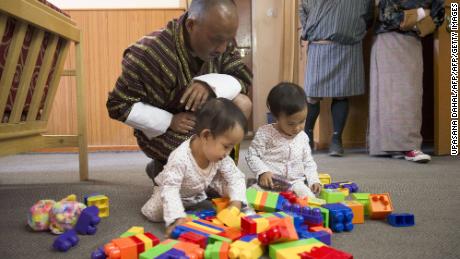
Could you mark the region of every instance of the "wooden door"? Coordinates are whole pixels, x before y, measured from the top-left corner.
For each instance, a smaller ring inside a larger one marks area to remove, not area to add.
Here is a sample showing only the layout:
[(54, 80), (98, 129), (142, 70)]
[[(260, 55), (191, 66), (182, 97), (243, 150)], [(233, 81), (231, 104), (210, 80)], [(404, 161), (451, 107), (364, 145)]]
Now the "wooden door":
[[(441, 27), (440, 27), (435, 36), (434, 67), (434, 128), (434, 151), (436, 155), (446, 155), (450, 153), (450, 74), (450, 34), (447, 29), (447, 21), (446, 19)], [(450, 17), (451, 13), (450, 4), (457, 1), (455, 0), (445, 0), (446, 16)]]

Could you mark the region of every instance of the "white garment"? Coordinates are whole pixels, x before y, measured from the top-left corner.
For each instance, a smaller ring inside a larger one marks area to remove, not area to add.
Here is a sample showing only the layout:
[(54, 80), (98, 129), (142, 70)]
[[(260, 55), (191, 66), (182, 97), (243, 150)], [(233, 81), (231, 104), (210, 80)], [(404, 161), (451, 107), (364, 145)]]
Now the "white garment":
[[(279, 175), (287, 179), (293, 186), (298, 182), (302, 182), (306, 179), (309, 187), (316, 183), (320, 183), (317, 171), (317, 166), (312, 157), (308, 136), (302, 131), (293, 138), (279, 132), (274, 126), (276, 124), (269, 124), (260, 127), (257, 132), (250, 146), (246, 155), (246, 159), (248, 166), (255, 175), (257, 180), (262, 173), (271, 172), (274, 174)], [(302, 194), (307, 193), (302, 190)]]
[(231, 201), (240, 201), (246, 205), (246, 193), (245, 176), (237, 167), (232, 159), (228, 156), (219, 162), (211, 163), (207, 169), (201, 169), (196, 162), (191, 152), (190, 139), (185, 141), (175, 150), (169, 156), (168, 161), (163, 170), (154, 180), (159, 186), (154, 188), (153, 194), (140, 211), (151, 221), (159, 221), (164, 220), (167, 226), (174, 222), (177, 218), (186, 217), (184, 205), (186, 207), (197, 204), (207, 198), (205, 191), (209, 186), (216, 191), (222, 196), (229, 197)]

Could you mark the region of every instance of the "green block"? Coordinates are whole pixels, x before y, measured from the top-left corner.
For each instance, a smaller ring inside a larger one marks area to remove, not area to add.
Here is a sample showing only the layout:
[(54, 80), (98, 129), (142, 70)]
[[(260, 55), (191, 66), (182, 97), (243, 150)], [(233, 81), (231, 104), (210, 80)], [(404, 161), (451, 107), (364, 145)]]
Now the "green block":
[(257, 191), (255, 188), (248, 188), (246, 191), (246, 196), (248, 204), (250, 204), (254, 209), (254, 203), (256, 199)]
[(337, 203), (341, 202), (345, 200), (345, 194), (341, 192), (334, 189), (322, 189), (321, 191), (320, 198), (326, 200), (327, 203)]
[(288, 248), (301, 246), (315, 244), (317, 243), (320, 244), (322, 243), (318, 240), (314, 238), (310, 238), (308, 239), (302, 239), (290, 242), (281, 243), (273, 244), (269, 246), (269, 257), (272, 258), (276, 258), (276, 253), (278, 250), (282, 250)]
[(325, 208), (321, 207), (319, 207), (321, 211), (321, 213), (323, 217), (323, 226), (325, 227), (329, 227), (329, 210)]
[(216, 242), (226, 242), (230, 244), (232, 243), (232, 239), (231, 241), (230, 239), (217, 235), (212, 234), (208, 236), (208, 244), (214, 244)]
[(364, 215), (368, 216), (369, 214), (369, 197), (370, 193), (352, 193), (351, 195), (352, 199), (357, 201), (363, 204), (364, 210)]
[(124, 233), (120, 235), (120, 238), (128, 237), (136, 235), (136, 233), (130, 232), (124, 232)]
[(187, 214), (186, 216), (187, 218), (191, 218), (192, 220), (201, 219), (199, 217), (193, 214)]
[(278, 201), (279, 195), (278, 193), (272, 192), (268, 192), (267, 198), (264, 206), (265, 210), (265, 211), (270, 212), (275, 212), (276, 210), (276, 206)]
[(161, 243), (154, 247), (144, 252), (139, 255), (139, 259), (151, 259), (156, 257), (166, 252), (172, 248), (178, 241), (174, 240), (166, 244), (161, 244)]
[(204, 256), (205, 259), (219, 259), (219, 255), (222, 244), (223, 243), (218, 241), (212, 244), (208, 245), (207, 245)]

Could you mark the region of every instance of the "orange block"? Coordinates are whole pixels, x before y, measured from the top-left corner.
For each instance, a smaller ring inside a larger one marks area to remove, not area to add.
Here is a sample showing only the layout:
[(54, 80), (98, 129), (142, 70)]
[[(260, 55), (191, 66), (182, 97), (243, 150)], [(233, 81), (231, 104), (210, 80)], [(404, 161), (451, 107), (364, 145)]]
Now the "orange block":
[(364, 205), (357, 201), (351, 200), (349, 201), (344, 201), (343, 204), (344, 204), (352, 210), (353, 214), (353, 218), (352, 223), (355, 224), (363, 224), (364, 222)]
[[(112, 256), (108, 256), (108, 258), (114, 258), (133, 259), (137, 259), (138, 257), (137, 244), (131, 238), (127, 237), (128, 238), (120, 238), (112, 240), (112, 244), (116, 246), (119, 250), (119, 253), (120, 257), (117, 257), (114, 252), (116, 251), (112, 249), (110, 255), (114, 255)], [(111, 243), (109, 243), (106, 247), (110, 244)]]
[(204, 250), (197, 244), (187, 242), (179, 241), (178, 243), (174, 244), (173, 248), (183, 251), (190, 259), (203, 259), (204, 257)]
[(238, 239), (242, 236), (242, 233), (240, 229), (234, 228), (230, 228), (222, 232), (217, 235), (225, 237), (233, 241), (237, 240)]
[(216, 199), (212, 199), (212, 202), (215, 207), (217, 212), (219, 212), (223, 209), (228, 207), (228, 205), (230, 202), (229, 198), (214, 198)]
[(303, 197), (305, 198), (297, 198), (297, 199), (296, 203), (302, 206), (308, 206), (308, 197)]
[(228, 253), (230, 248), (230, 244), (226, 243), (228, 242), (223, 242), (220, 249), (219, 255), (219, 259), (227, 259), (228, 257)]
[(332, 235), (333, 233), (331, 229), (323, 226), (316, 226), (312, 227), (309, 227), (309, 231), (313, 232), (324, 231), (325, 231)]
[(268, 195), (268, 192), (262, 192), (262, 194), (259, 206), (259, 210), (262, 210), (263, 212), (265, 205)]
[(387, 193), (384, 193), (380, 194), (370, 194), (369, 197), (369, 210), (370, 218), (375, 219), (385, 219), (388, 215), (392, 213), (393, 209), (389, 194)]

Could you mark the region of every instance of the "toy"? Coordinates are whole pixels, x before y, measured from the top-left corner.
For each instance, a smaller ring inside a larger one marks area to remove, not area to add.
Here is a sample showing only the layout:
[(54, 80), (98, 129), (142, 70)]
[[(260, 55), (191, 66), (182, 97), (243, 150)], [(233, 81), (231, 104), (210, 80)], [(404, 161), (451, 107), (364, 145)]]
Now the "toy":
[(319, 179), (321, 183), (321, 184), (325, 185), (326, 184), (330, 184), (331, 182), (331, 176), (329, 174), (323, 173), (319, 173), (319, 175), (318, 173)]
[(388, 193), (383, 193), (381, 194), (370, 194), (369, 197), (369, 210), (370, 218), (375, 219), (385, 219), (393, 210), (393, 209), (390, 197)]
[(352, 231), (353, 227), (352, 221), (353, 217), (353, 213), (351, 209), (344, 205), (340, 203), (336, 203), (332, 204), (327, 204), (323, 205), (323, 207), (328, 209), (329, 211), (329, 225), (331, 229), (335, 232), (350, 231)]
[(39, 231), (51, 230), (52, 233), (56, 234), (60, 234), (68, 230), (73, 228), (82, 210), (87, 206), (76, 201), (76, 195), (69, 195), (58, 202), (51, 200), (39, 200), (30, 208), (27, 215), (28, 223), (32, 230)]
[(178, 240), (186, 242), (193, 243), (199, 245), (202, 249), (206, 248), (207, 242), (207, 237), (193, 232), (184, 232), (179, 236)]
[(217, 213), (221, 211), (222, 209), (227, 208), (230, 202), (229, 198), (225, 198), (227, 197), (223, 198), (218, 198), (212, 199), (212, 202), (214, 206)]
[(246, 215), (244, 213), (240, 213), (240, 211), (238, 208), (231, 206), (233, 207), (222, 209), (217, 215), (217, 219), (218, 219), (227, 226), (236, 228), (240, 228), (241, 221), (241, 217)]
[(132, 227), (122, 234), (119, 236), (122, 237), (134, 236), (138, 234), (143, 234), (144, 232), (144, 228), (139, 226), (134, 226)]
[(94, 206), (90, 206), (82, 210), (82, 211), (76, 223), (74, 228), (79, 234), (86, 235), (91, 235), (95, 234), (97, 230), (96, 226), (99, 224), (100, 220), (99, 215), (98, 217), (99, 212), (98, 208)]
[(320, 247), (314, 247), (309, 251), (311, 252), (304, 252), (299, 254), (300, 258), (303, 259), (329, 259), (327, 258), (334, 259), (353, 259), (353, 255), (344, 252), (327, 246), (322, 246)]
[(345, 200), (345, 194), (335, 189), (322, 189), (320, 194), (320, 198), (326, 200), (327, 203), (336, 203), (341, 202)]
[(357, 201), (349, 200), (351, 201), (344, 201), (343, 204), (348, 207), (352, 210), (354, 216), (353, 217), (352, 223), (355, 224), (363, 224), (364, 222), (364, 208), (363, 204)]
[(272, 259), (286, 259), (299, 258), (298, 254), (306, 251), (310, 251), (313, 247), (317, 246), (318, 247), (326, 245), (314, 238), (310, 238), (308, 239), (302, 239), (295, 241), (273, 244), (269, 246), (269, 257)]
[(370, 193), (352, 193), (351, 195), (352, 199), (357, 201), (363, 204), (364, 208), (364, 214), (365, 216), (369, 215), (369, 197)]
[(90, 195), (86, 195), (84, 198), (84, 203), (88, 206), (95, 206), (99, 208), (99, 217), (103, 218), (109, 216), (109, 200), (107, 196), (98, 194), (92, 194)]
[(389, 215), (388, 214), (387, 220), (389, 224), (395, 227), (405, 227), (414, 226), (415, 224), (415, 218), (413, 214), (407, 213), (393, 213)]
[(237, 258), (244, 259), (256, 259), (263, 255), (264, 250), (260, 243), (261, 242), (246, 242), (239, 240), (237, 240), (230, 245), (230, 249), (228, 253), (228, 258), (233, 259)]
[(53, 248), (61, 252), (65, 252), (69, 250), (70, 248), (75, 246), (78, 244), (79, 240), (75, 230), (67, 230), (67, 231), (60, 235), (54, 240), (53, 244)]
[(228, 258), (228, 252), (230, 248), (230, 246), (228, 243), (222, 242), (216, 242), (213, 244), (211, 244), (206, 247), (204, 258), (207, 259), (215, 259)]

